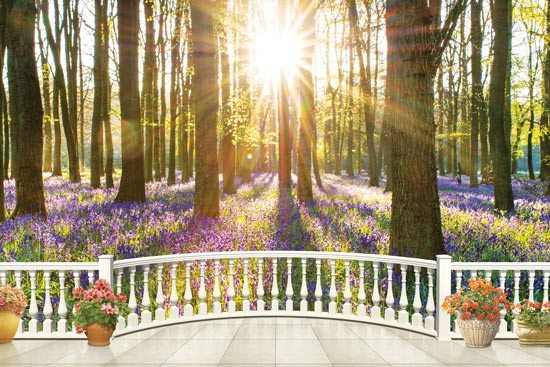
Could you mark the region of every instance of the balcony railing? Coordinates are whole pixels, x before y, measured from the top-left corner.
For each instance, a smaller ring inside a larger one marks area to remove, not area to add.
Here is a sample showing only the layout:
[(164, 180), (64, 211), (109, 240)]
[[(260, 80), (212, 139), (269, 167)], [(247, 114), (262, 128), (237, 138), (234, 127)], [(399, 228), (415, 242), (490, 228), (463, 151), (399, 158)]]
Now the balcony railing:
[[(550, 262), (538, 263), (470, 263), (452, 262), (450, 255), (439, 255), (436, 261), (393, 256), (329, 252), (277, 251), (240, 251), (230, 252), (182, 254), (147, 257), (114, 261), (113, 255), (101, 255), (97, 262), (79, 263), (0, 263), (0, 282), (13, 284), (23, 289), (29, 297), (29, 307), (23, 315), (17, 338), (78, 338), (71, 321), (73, 288), (93, 284), (94, 279), (106, 279), (118, 293), (126, 294), (131, 312), (127, 318), (120, 317), (115, 336), (158, 326), (206, 319), (263, 316), (285, 316), (339, 319), (380, 324), (419, 332), (446, 340), (460, 337), (452, 319), (440, 309), (444, 297), (465, 284), (468, 277), (484, 277), (505, 290), (514, 304), (525, 298), (548, 301)], [(503, 313), (498, 338), (514, 338), (513, 323)]]

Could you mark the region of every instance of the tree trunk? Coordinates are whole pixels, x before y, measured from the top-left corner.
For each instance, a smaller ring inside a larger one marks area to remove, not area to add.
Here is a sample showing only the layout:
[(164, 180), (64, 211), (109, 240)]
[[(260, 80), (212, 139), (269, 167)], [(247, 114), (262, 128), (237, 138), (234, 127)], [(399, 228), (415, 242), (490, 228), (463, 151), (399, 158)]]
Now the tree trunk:
[(214, 5), (212, 0), (191, 0), (191, 10), (194, 76), (192, 88), (195, 103), (196, 141), (197, 154), (196, 161), (195, 197), (194, 216), (214, 218), (219, 216), (219, 186), (217, 154), (212, 153), (212, 149), (217, 146), (217, 133), (216, 129), (218, 104), (217, 98), (211, 98), (211, 89), (216, 83), (216, 48), (214, 40), (212, 10)]
[(50, 88), (50, 72), (48, 64), (46, 59), (41, 57), (42, 75), (43, 96), (44, 110), (44, 155), (43, 170), (46, 172), (52, 172), (52, 128), (51, 124), (52, 120)]
[[(550, 126), (549, 122), (550, 108), (550, 39), (548, 36), (545, 40), (545, 57), (542, 71), (543, 75), (543, 102), (542, 100), (543, 110), (540, 123), (541, 139), (540, 137), (541, 153), (540, 176), (541, 180), (549, 180), (548, 193), (546, 194), (550, 195)], [(550, 34), (550, 0), (547, 0), (546, 19), (546, 35)]]
[(478, 180), (478, 170), (479, 130), (481, 111), (483, 107), (483, 91), (482, 80), (481, 57), (483, 36), (481, 26), (481, 9), (482, 5), (481, 0), (471, 0), (471, 50), (472, 54), (471, 59), (472, 81), (471, 104), (471, 120), (470, 143), (470, 187), (476, 187), (479, 185)]
[[(3, 145), (3, 126), (8, 124), (8, 119), (3, 117), (7, 116), (3, 108), (8, 107), (4, 103), (5, 90), (4, 83), (4, 79), (0, 77), (0, 223), (4, 222), (6, 218), (5, 206), (4, 179)], [(4, 66), (6, 43), (7, 24), (8, 4), (6, 0), (0, 0), (0, 71), (4, 70)]]
[(490, 138), (494, 183), (495, 209), (502, 212), (510, 212), (514, 210), (514, 205), (511, 178), (510, 156), (508, 138), (505, 112), (506, 98), (506, 86), (509, 45), (509, 34), (508, 13), (510, 10), (508, 0), (494, 1), (492, 9), (492, 20), (494, 32), (493, 61), (491, 72), (489, 106), (490, 129), (489, 136)]
[(92, 188), (99, 188), (101, 185), (101, 174), (103, 163), (103, 110), (104, 112), (103, 104), (105, 101), (103, 88), (104, 88), (103, 68), (105, 67), (105, 60), (103, 60), (103, 41), (105, 37), (103, 26), (103, 12), (107, 10), (102, 7), (102, 0), (95, 0), (95, 18), (94, 41), (94, 66), (93, 70), (94, 88), (94, 96), (91, 133), (90, 157), (90, 183)]
[(139, 0), (118, 1), (119, 63), (121, 122), (122, 174), (118, 193), (115, 202), (145, 202), (144, 162), (142, 134), (140, 116), (138, 75), (139, 33)]
[(52, 176), (62, 176), (61, 146), (61, 128), (60, 124), (59, 101), (59, 90), (55, 82), (54, 84), (53, 89), (53, 104), (52, 113), (54, 128), (54, 139), (53, 162), (53, 169)]
[(9, 4), (12, 8), (8, 10), (7, 38), (8, 58), (8, 72), (9, 94), (15, 108), (10, 110), (11, 119), (17, 130), (17, 136), (16, 187), (16, 206), (12, 214), (13, 217), (29, 214), (36, 214), (46, 218), (46, 212), (44, 192), (42, 177), (43, 131), (43, 113), (40, 93), (40, 89), (34, 51), (35, 39), (35, 23), (37, 11), (33, 0), (22, 0)]
[[(283, 71), (281, 70), (278, 94), (278, 106), (279, 136), (279, 159), (278, 170), (279, 188), (286, 190), (291, 190), (291, 152), (290, 129), (289, 122), (290, 118), (288, 98), (289, 98), (288, 82)], [(278, 0), (278, 17), (279, 29), (284, 29), (286, 22), (286, 9), (287, 7), (286, 0)]]
[(162, 0), (160, 4), (161, 8), (159, 26), (159, 46), (161, 70), (160, 76), (161, 80), (160, 85), (160, 119), (158, 127), (158, 148), (157, 152), (158, 156), (158, 174), (156, 171), (156, 179), (159, 181), (166, 177), (166, 149), (165, 128), (165, 124), (167, 115), (166, 92), (166, 57), (165, 18), (166, 16), (164, 10), (166, 7), (166, 0)]
[(112, 134), (111, 123), (111, 117), (110, 113), (111, 109), (111, 88), (109, 70), (109, 20), (108, 16), (109, 0), (103, 0), (103, 19), (104, 39), (102, 51), (103, 55), (102, 57), (103, 63), (102, 74), (103, 82), (103, 98), (104, 100), (102, 104), (103, 108), (103, 124), (105, 140), (104, 144), (105, 148), (105, 170), (106, 188), (114, 188), (114, 181), (113, 177), (114, 171), (114, 154)]
[(314, 3), (304, 0), (299, 1), (301, 17), (300, 31), (304, 41), (304, 45), (302, 51), (300, 78), (300, 122), (298, 148), (298, 170), (297, 193), (298, 200), (302, 202), (308, 202), (313, 200), (312, 178), (311, 173), (313, 143), (317, 144), (314, 138), (316, 125), (315, 118), (314, 84), (313, 75), (313, 60), (315, 49), (315, 8)]
[(148, 182), (153, 180), (153, 132), (154, 114), (155, 114), (153, 98), (154, 98), (153, 83), (155, 64), (155, 48), (154, 9), (154, 1), (148, 0), (144, 0), (144, 15), (146, 27), (145, 36), (145, 54), (143, 70), (143, 76), (142, 95), (144, 106), (145, 143), (145, 180)]

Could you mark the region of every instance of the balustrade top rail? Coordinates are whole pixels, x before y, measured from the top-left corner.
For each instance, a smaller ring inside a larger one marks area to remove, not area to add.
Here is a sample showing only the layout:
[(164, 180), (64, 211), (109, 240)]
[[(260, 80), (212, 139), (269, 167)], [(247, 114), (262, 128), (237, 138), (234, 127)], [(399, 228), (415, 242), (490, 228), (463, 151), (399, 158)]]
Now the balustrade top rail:
[(99, 262), (0, 262), (0, 271), (52, 271), (63, 270), (86, 271), (99, 271)]
[(537, 270), (550, 271), (550, 262), (452, 262), (452, 270), (460, 270), (465, 271), (469, 270), (476, 271), (485, 271), (483, 270), (492, 271), (511, 271), (509, 270), (518, 271), (530, 271)]
[(336, 252), (304, 251), (233, 251), (229, 252), (209, 252), (185, 254), (163, 255), (120, 260), (114, 261), (114, 269), (163, 263), (192, 261), (207, 260), (266, 258), (297, 258), (337, 260), (376, 262), (414, 266), (436, 269), (437, 265), (437, 261), (396, 256), (372, 254)]

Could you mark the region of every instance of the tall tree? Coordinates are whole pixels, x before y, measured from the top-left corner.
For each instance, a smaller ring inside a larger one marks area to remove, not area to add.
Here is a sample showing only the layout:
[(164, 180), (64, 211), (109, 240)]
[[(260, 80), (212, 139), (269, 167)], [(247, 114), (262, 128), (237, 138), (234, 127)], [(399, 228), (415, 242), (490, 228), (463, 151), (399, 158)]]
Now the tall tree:
[[(366, 70), (364, 61), (360, 31), (358, 23), (358, 16), (356, 0), (348, 0), (349, 14), (351, 26), (351, 30), (353, 34), (357, 57), (359, 62), (359, 67), (361, 98), (363, 105), (363, 110), (366, 130), (367, 142), (367, 146), (369, 186), (378, 186), (378, 173), (376, 153), (374, 138), (375, 122), (374, 105), (375, 101), (372, 95), (371, 84), (370, 69)], [(369, 51), (370, 43), (367, 47), (367, 52), (371, 52)], [(371, 6), (370, 1), (366, 6)], [(367, 31), (370, 33), (370, 29)]]
[(391, 246), (398, 254), (424, 258), (435, 258), (436, 254), (444, 253), (437, 182), (435, 156), (434, 88), (434, 79), (440, 63), (442, 53), (448, 43), (459, 17), (466, 5), (466, 1), (459, 0), (454, 3), (449, 11), (443, 27), (435, 26), (433, 20), (436, 13), (434, 2), (423, 0), (410, 1), (405, 4), (396, 0), (388, 0), (386, 10), (389, 30), (391, 37), (388, 42), (396, 57), (395, 70), (395, 84), (392, 84), (395, 110), (392, 120), (392, 205), (390, 235)]
[(145, 177), (146, 181), (152, 181), (153, 177), (153, 132), (154, 116), (156, 112), (154, 109), (154, 93), (153, 89), (154, 85), (155, 62), (155, 47), (154, 8), (154, 0), (144, 0), (145, 34), (145, 53), (143, 69), (142, 93), (144, 113), (145, 137)]
[[(54, 62), (54, 79), (58, 92), (59, 104), (60, 102), (63, 127), (65, 134), (69, 163), (69, 175), (72, 182), (80, 182), (80, 174), (78, 152), (77, 145), (76, 124), (71, 123), (73, 120), (70, 113), (69, 104), (69, 98), (67, 90), (67, 85), (65, 81), (65, 75), (61, 60), (61, 35), (62, 27), (57, 28), (54, 35), (50, 22), (49, 11), (49, 0), (42, 0), (42, 7), (43, 21), (49, 46), (51, 50)], [(59, 7), (58, 0), (54, 0), (55, 19), (59, 19)]]
[(139, 89), (138, 75), (139, 33), (139, 0), (118, 1), (119, 68), (119, 76), (121, 119), (122, 174), (118, 193), (115, 202), (145, 202), (145, 194), (143, 142), (140, 120)]
[(510, 212), (514, 210), (514, 205), (511, 181), (510, 152), (505, 115), (506, 95), (506, 85), (509, 44), (509, 19), (508, 14), (510, 9), (508, 0), (492, 0), (491, 5), (491, 11), (494, 34), (493, 53), (493, 61), (491, 71), (489, 106), (490, 129), (489, 133), (494, 182), (495, 209), (499, 211)]
[[(288, 81), (282, 67), (280, 72), (278, 91), (278, 107), (279, 137), (279, 153), (278, 172), (279, 186), (281, 189), (290, 190), (291, 186), (291, 152), (290, 129), (289, 122), (290, 118), (289, 105), (288, 99), (289, 95)], [(279, 0), (278, 5), (278, 22), (279, 32), (284, 31), (286, 26), (287, 0)]]
[(17, 165), (15, 169), (16, 173), (16, 206), (12, 214), (13, 217), (29, 214), (37, 214), (46, 218), (46, 209), (42, 176), (43, 122), (43, 114), (38, 75), (34, 52), (35, 38), (35, 23), (37, 15), (37, 9), (33, 0), (9, 1), (7, 29), (8, 67), (8, 79), (10, 99), (10, 116), (17, 132)]
[(110, 33), (108, 11), (110, 0), (103, 0), (103, 7), (104, 11), (102, 12), (103, 18), (102, 20), (105, 40), (102, 45), (102, 58), (103, 62), (102, 66), (103, 89), (102, 87), (104, 101), (102, 102), (103, 112), (102, 116), (103, 120), (105, 141), (104, 145), (105, 149), (105, 170), (106, 188), (114, 188), (114, 181), (113, 177), (114, 171), (114, 153), (111, 124), (111, 87), (109, 69), (109, 41)]
[(195, 103), (196, 155), (195, 203), (194, 210), (194, 215), (204, 217), (219, 217), (219, 192), (218, 161), (215, 147), (217, 146), (217, 133), (216, 128), (217, 122), (218, 96), (216, 92), (216, 47), (213, 29), (213, 0), (191, 0), (191, 13), (194, 74), (192, 88)]
[[(550, 195), (550, 126), (549, 122), (550, 112), (550, 37), (545, 37), (545, 52), (543, 68), (543, 110), (540, 123), (541, 137), (541, 157), (540, 176), (541, 180), (549, 180), (547, 195)], [(550, 35), (550, 0), (547, 0), (546, 5), (546, 35)]]
[[(3, 134), (4, 133), (3, 126), (8, 124), (4, 108), (7, 107), (4, 103), (5, 90), (4, 89), (4, 81), (2, 77), (0, 77), (0, 223), (4, 221), (6, 216), (4, 197), (5, 197), (4, 190), (4, 172), (3, 151), (4, 147)], [(2, 75), (4, 68), (4, 58), (6, 46), (6, 39), (8, 4), (7, 0), (0, 0), (0, 75)]]
[(483, 106), (482, 66), (481, 61), (481, 57), (483, 34), (481, 27), (481, 12), (482, 4), (481, 0), (471, 0), (471, 67), (472, 88), (471, 97), (471, 121), (470, 144), (470, 187), (478, 187), (478, 173), (479, 129), (481, 114), (481, 110)]

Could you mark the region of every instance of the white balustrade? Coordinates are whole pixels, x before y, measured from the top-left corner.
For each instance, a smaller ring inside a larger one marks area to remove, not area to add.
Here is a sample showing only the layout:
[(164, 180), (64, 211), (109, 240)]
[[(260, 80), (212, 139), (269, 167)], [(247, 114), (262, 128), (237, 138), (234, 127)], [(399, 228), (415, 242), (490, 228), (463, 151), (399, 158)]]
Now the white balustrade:
[[(547, 302), (549, 295), (550, 263), (469, 263), (453, 262), (447, 257), (433, 261), (381, 255), (345, 253), (285, 251), (261, 252), (250, 251), (169, 255), (113, 261), (112, 256), (103, 256), (95, 263), (0, 263), (0, 284), (13, 284), (28, 291), (28, 306), (26, 313), (29, 321), (20, 323), (18, 337), (52, 338), (75, 337), (74, 328), (67, 325), (69, 314), (67, 296), (71, 294), (72, 286), (81, 287), (80, 276), (85, 273), (92, 287), (94, 279), (116, 279), (116, 294), (126, 293), (130, 313), (126, 318), (120, 317), (117, 324), (117, 335), (149, 327), (153, 324), (191, 321), (196, 317), (205, 318), (268, 315), (274, 316), (279, 308), (279, 292), (278, 261), (286, 261), (285, 303), (284, 308), (289, 316), (335, 318), (378, 323), (438, 336), (442, 339), (461, 337), (458, 333), (452, 331), (450, 318), (439, 308), (445, 295), (461, 288), (463, 277), (493, 279), (501, 289), (506, 290), (507, 278), (512, 280), (512, 303), (518, 303), (524, 295), (531, 300)], [(271, 282), (270, 291), (272, 313), (265, 313), (264, 280), (265, 261), (271, 264)], [(185, 286), (181, 301), (184, 317), (180, 318), (177, 270), (180, 263), (185, 266)], [(396, 267), (400, 269), (398, 312), (395, 311), (394, 284)], [(514, 337), (502, 314), (498, 337)], [(308, 283), (315, 281), (313, 306), (308, 303)], [(256, 291), (256, 310), (252, 312), (250, 291)], [(241, 282), (234, 278), (237, 261), (242, 263), (242, 273), (238, 272)], [(300, 279), (299, 294), (293, 286), (293, 278)], [(455, 272), (456, 288), (451, 289), (451, 272)], [(156, 310), (152, 310), (151, 291), (155, 292)], [(315, 266), (308, 277), (308, 261)], [(170, 316), (167, 321), (165, 307), (170, 306)], [(194, 263), (198, 265), (198, 272), (191, 272)], [(138, 289), (144, 291), (138, 304)], [(55, 305), (51, 300), (58, 295), (59, 302)], [(156, 283), (156, 290), (150, 290), (150, 283)], [(293, 307), (299, 296), (299, 310)], [(323, 298), (324, 292), (328, 293), (328, 300)], [(38, 299), (43, 300), (39, 309)], [(38, 319), (41, 311), (44, 319)], [(380, 296), (383, 288), (386, 295)], [(194, 306), (199, 310), (195, 315)]]

